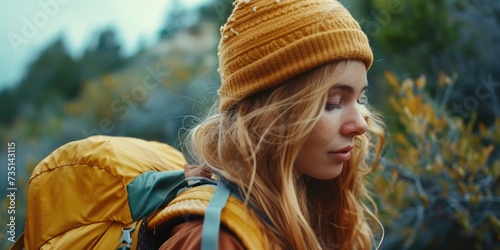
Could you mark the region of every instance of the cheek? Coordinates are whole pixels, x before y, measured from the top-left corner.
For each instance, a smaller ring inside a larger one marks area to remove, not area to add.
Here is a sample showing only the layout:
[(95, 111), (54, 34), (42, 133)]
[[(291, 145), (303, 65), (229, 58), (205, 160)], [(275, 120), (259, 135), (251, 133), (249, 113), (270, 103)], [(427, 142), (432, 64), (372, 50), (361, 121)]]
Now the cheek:
[(329, 118), (324, 115), (323, 115), (313, 129), (310, 139), (309, 139), (312, 143), (317, 144), (321, 144), (326, 143), (335, 137), (335, 136), (337, 129), (335, 125), (332, 121), (332, 119), (327, 119)]

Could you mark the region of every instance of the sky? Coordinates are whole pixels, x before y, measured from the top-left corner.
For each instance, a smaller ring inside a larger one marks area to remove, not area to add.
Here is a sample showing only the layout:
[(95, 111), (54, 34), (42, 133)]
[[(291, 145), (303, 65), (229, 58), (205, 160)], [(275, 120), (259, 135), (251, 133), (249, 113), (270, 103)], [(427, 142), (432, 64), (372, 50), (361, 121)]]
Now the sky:
[[(145, 1), (135, 0), (38, 0), (36, 1), (1, 1), (0, 9), (0, 89), (11, 86), (20, 80), (27, 66), (45, 46), (59, 37), (63, 37), (66, 45), (73, 56), (79, 56), (88, 45), (91, 39), (95, 34), (108, 27), (115, 28), (123, 46), (123, 51), (125, 55), (133, 54), (138, 48), (140, 44), (150, 45), (157, 41), (158, 33), (165, 21), (165, 16), (171, 5), (171, 0), (149, 0)], [(181, 0), (185, 6), (194, 6), (207, 0)]]

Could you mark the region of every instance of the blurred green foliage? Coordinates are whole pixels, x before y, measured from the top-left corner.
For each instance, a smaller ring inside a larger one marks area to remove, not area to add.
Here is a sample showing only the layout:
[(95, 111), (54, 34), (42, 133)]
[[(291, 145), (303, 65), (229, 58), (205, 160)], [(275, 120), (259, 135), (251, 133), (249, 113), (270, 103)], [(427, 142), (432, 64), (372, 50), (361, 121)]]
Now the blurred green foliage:
[(117, 41), (113, 30), (104, 30), (96, 40), (96, 44), (87, 49), (81, 59), (75, 59), (70, 56), (62, 39), (58, 38), (44, 49), (28, 67), (25, 75), (21, 81), (12, 89), (7, 89), (0, 92), (0, 100), (2, 100), (2, 111), (0, 114), (0, 126), (12, 126), (16, 120), (21, 117), (36, 116), (38, 112), (45, 108), (52, 109), (57, 108), (61, 103), (72, 99), (79, 95), (83, 83), (88, 80), (101, 75), (107, 72), (112, 72), (124, 67), (131, 58), (123, 58), (120, 54), (120, 46)]
[[(500, 97), (498, 90), (500, 79), (500, 69), (497, 61), (500, 56), (500, 1), (422, 0), (364, 0), (360, 1), (344, 1), (353, 5), (353, 12), (370, 39), (375, 54), (375, 62), (370, 73), (371, 85), (377, 86), (372, 93), (372, 99), (385, 116), (388, 130), (386, 149), (379, 174), (375, 179), (374, 191), (380, 198), (382, 221), (386, 228), (387, 235), (382, 245), (384, 249), (500, 249), (500, 133)], [(390, 98), (376, 98), (390, 93)]]
[[(475, 130), (481, 121), (488, 126), (494, 125), (496, 117), (500, 117), (500, 95), (498, 91), (500, 84), (500, 68), (498, 62), (500, 51), (500, 2), (493, 0), (438, 0), (434, 1), (420, 0), (362, 0), (360, 1), (343, 1), (354, 6), (353, 14), (360, 22), (361, 26), (370, 39), (375, 54), (375, 62), (371, 73), (373, 81), (377, 82), (377, 86), (384, 86), (383, 71), (390, 70), (399, 76), (414, 78), (424, 74), (429, 78), (437, 78), (443, 71), (453, 76), (456, 81), (450, 93), (445, 95), (439, 91), (445, 91), (434, 84), (430, 84), (426, 87), (426, 91), (437, 103), (446, 103), (446, 108), (458, 115), (465, 120), (470, 120), (472, 113), (477, 113)], [(469, 94), (477, 91), (477, 85), (485, 85), (490, 93), (484, 95), (477, 101), (469, 99), (467, 105), (463, 103)], [(387, 107), (387, 103), (380, 103), (381, 106)], [(388, 90), (384, 87), (383, 92)]]
[[(497, 61), (500, 56), (500, 2), (491, 0), (375, 0), (343, 0), (368, 35), (375, 55), (375, 61), (369, 73), (370, 88), (368, 93), (371, 103), (383, 113), (387, 124), (387, 143), (380, 169), (373, 174), (373, 191), (379, 203), (386, 236), (381, 249), (500, 249), (500, 159), (500, 110), (498, 89), (500, 72)], [(26, 189), (31, 171), (41, 159), (66, 142), (95, 134), (130, 136), (166, 142), (182, 149), (181, 138), (196, 117), (202, 117), (214, 99), (219, 80), (217, 69), (216, 47), (219, 25), (225, 22), (232, 9), (232, 0), (215, 0), (208, 5), (191, 10), (182, 7), (179, 1), (175, 1), (166, 16), (165, 26), (159, 31), (157, 44), (127, 57), (123, 56), (114, 30), (104, 30), (96, 36), (80, 58), (74, 58), (69, 54), (62, 39), (58, 39), (44, 49), (27, 69), (24, 77), (15, 87), (0, 91), (0, 120), (1, 162), (6, 159), (5, 146), (9, 140), (17, 144), (17, 184), (19, 188), (17, 222), (24, 222)], [(0, 249), (10, 245), (5, 239), (5, 232), (0, 230)], [(4, 212), (0, 212), (0, 225), (6, 221)], [(2, 211), (6, 211), (7, 200), (2, 201)], [(0, 195), (5, 198), (5, 188), (1, 186)], [(1, 168), (1, 177), (7, 169)]]
[[(386, 78), (393, 91), (389, 99), (391, 104), (390, 113), (398, 119), (387, 125), (399, 129), (389, 131), (387, 151), (381, 164), (382, 168), (374, 179), (375, 190), (381, 203), (382, 221), (387, 230), (384, 245), (386, 249), (439, 249), (497, 249), (500, 245), (500, 131), (496, 129), (500, 124), (500, 117), (496, 118), (495, 125), (489, 128), (480, 123), (478, 131), (473, 130), (475, 117), (466, 123), (459, 117), (450, 115), (438, 106), (425, 92), (426, 78), (408, 79), (401, 82), (391, 73), (385, 72)], [(443, 75), (437, 81), (442, 88), (450, 88), (452, 83), (447, 84), (447, 76)]]

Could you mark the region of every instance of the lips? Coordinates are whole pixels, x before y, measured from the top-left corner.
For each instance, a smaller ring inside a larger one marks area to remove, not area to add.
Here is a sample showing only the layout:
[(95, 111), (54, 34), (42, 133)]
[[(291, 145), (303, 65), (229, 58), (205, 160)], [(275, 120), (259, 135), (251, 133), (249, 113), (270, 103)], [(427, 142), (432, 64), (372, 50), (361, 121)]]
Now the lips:
[(347, 161), (350, 159), (351, 155), (352, 146), (347, 146), (347, 147), (340, 149), (340, 150), (328, 152), (329, 156), (339, 161), (343, 161), (341, 162)]

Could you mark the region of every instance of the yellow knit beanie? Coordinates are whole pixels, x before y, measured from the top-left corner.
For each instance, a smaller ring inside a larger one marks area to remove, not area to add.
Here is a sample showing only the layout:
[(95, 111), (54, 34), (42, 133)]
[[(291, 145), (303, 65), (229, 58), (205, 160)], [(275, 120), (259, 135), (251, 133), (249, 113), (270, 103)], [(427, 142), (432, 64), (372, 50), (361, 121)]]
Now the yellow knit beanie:
[(329, 62), (345, 59), (351, 59), (363, 61), (367, 69), (372, 65), (373, 55), (369, 45), (367, 36), (363, 33), (359, 25), (345, 8), (338, 2), (334, 0), (235, 0), (233, 11), (225, 25), (221, 27), (221, 38), (218, 49), (219, 61), (219, 70), (222, 82), (219, 92), (220, 103), (219, 110), (224, 111), (239, 101), (251, 95), (278, 85), (309, 70)]

